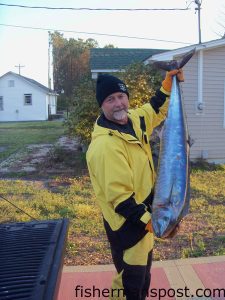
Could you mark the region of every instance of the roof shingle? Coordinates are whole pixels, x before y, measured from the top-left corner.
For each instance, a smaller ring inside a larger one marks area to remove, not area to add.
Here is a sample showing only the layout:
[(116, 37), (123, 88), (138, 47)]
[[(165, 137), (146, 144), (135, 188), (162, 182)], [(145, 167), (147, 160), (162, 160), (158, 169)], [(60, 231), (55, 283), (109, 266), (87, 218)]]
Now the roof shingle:
[(160, 49), (156, 49), (124, 48), (92, 48), (90, 54), (90, 60), (91, 70), (110, 69), (122, 69), (130, 64), (137, 62), (141, 62), (152, 56), (152, 55), (161, 53), (167, 51), (167, 50)]

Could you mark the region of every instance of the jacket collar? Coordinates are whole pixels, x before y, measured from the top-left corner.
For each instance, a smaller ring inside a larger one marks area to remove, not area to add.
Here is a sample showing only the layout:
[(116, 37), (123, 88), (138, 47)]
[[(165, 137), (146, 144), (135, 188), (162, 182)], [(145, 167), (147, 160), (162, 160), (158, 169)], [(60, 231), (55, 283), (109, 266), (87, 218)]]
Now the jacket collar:
[[(97, 120), (95, 124), (93, 134), (92, 132), (92, 137), (93, 139), (101, 135), (108, 135), (112, 136), (114, 135), (130, 143), (136, 143), (141, 144), (141, 143), (137, 138), (134, 130), (132, 125), (132, 121), (129, 119), (130, 124), (126, 125), (127, 126), (120, 125), (108, 120), (104, 115), (103, 113)], [(134, 135), (131, 134), (133, 133)]]

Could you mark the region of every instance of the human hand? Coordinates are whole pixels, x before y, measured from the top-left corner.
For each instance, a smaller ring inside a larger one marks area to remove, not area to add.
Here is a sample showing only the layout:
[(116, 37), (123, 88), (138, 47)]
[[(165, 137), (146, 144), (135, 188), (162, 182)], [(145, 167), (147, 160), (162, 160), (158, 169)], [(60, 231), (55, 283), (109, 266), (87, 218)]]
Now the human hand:
[(145, 228), (145, 230), (150, 231), (148, 232), (153, 233), (153, 230), (151, 220), (147, 223), (147, 224)]
[(162, 87), (167, 91), (170, 92), (172, 87), (172, 78), (175, 74), (177, 77), (179, 82), (183, 82), (184, 81), (184, 77), (183, 70), (181, 69), (173, 69), (175, 70), (168, 71), (166, 74), (165, 78), (162, 83)]

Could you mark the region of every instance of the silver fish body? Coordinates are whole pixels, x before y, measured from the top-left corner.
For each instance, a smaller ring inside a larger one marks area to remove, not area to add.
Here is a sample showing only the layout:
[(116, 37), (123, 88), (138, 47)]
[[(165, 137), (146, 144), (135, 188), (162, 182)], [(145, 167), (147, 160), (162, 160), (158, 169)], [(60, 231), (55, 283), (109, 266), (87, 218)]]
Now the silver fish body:
[(155, 235), (162, 238), (168, 236), (173, 229), (188, 212), (189, 204), (189, 185), (190, 181), (189, 174), (189, 147), (187, 125), (182, 102), (180, 86), (176, 76), (173, 76), (172, 90), (171, 92), (167, 118), (164, 123), (160, 148), (159, 162), (152, 209), (152, 224)]
[[(153, 230), (156, 236), (162, 238), (166, 237), (172, 232), (175, 227), (188, 212), (190, 201), (190, 183), (189, 160), (189, 151), (190, 145), (188, 132), (186, 118), (182, 101), (180, 86), (176, 76), (173, 76), (172, 87), (167, 117), (164, 123), (160, 147), (159, 163), (152, 207), (152, 222)], [(188, 62), (195, 53), (195, 49), (193, 49), (185, 54), (179, 62), (175, 60), (164, 62), (154, 62), (155, 66), (167, 71), (174, 69), (180, 69)]]

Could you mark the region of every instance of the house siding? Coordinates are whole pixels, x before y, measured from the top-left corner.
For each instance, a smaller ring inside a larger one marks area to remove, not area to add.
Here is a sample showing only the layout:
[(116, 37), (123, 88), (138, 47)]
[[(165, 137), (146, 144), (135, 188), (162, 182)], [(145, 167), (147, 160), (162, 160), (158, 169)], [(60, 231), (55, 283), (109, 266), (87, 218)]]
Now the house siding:
[[(46, 110), (46, 93), (36, 87), (31, 85), (23, 80), (21, 80), (16, 76), (9, 74), (2, 77), (0, 81), (0, 96), (3, 96), (4, 106), (4, 110), (0, 112), (0, 122), (9, 121), (24, 121), (43, 120), (47, 120), (48, 116), (48, 112)], [(24, 94), (32, 94), (32, 105), (24, 105)], [(8, 80), (14, 80), (16, 86), (12, 87), (8, 87)]]
[(191, 158), (194, 159), (204, 156), (209, 160), (220, 161), (225, 160), (225, 139), (224, 116), (224, 93), (225, 71), (225, 46), (203, 51), (203, 100), (204, 108), (202, 113), (197, 113), (196, 105), (198, 100), (198, 56), (196, 53), (194, 56), (184, 68), (185, 76), (185, 83), (182, 88), (184, 97), (184, 105), (187, 117), (189, 132), (192, 139), (194, 139), (194, 144), (191, 148)]

